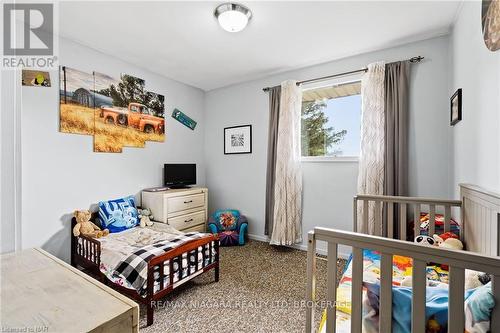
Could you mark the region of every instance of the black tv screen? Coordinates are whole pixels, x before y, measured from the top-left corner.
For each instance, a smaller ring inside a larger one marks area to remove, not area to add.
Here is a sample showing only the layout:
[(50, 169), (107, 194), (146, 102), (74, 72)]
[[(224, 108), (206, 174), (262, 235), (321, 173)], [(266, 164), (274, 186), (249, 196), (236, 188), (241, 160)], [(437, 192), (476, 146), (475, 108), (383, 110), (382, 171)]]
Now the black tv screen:
[(164, 185), (168, 187), (184, 187), (188, 185), (192, 185), (196, 184), (196, 164), (164, 164)]

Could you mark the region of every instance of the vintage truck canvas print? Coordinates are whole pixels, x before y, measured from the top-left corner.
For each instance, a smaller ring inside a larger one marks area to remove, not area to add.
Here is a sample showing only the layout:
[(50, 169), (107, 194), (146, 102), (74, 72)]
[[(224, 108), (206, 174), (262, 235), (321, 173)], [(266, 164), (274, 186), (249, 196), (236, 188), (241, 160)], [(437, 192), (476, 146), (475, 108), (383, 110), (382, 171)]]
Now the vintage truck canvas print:
[(94, 78), (92, 73), (87, 73), (68, 67), (62, 67), (60, 73), (60, 131), (66, 133), (92, 135), (94, 134), (94, 95), (93, 91), (94, 87)]
[[(95, 72), (89, 77), (78, 71), (63, 67), (61, 71), (61, 81), (63, 87), (63, 78), (79, 77), (71, 87), (75, 85), (76, 89), (72, 90), (61, 88), (61, 131), (69, 133), (94, 134), (94, 152), (121, 152), (123, 147), (144, 147), (146, 141), (152, 141), (163, 142), (165, 135), (164, 106), (164, 96), (145, 90), (145, 80), (125, 74), (121, 75), (119, 80), (105, 74)], [(77, 129), (69, 130), (62, 130), (68, 127), (68, 114), (86, 115), (80, 121), (91, 119), (91, 131), (77, 131), (81, 126), (73, 126)], [(79, 90), (83, 82), (87, 82), (84, 91)]]

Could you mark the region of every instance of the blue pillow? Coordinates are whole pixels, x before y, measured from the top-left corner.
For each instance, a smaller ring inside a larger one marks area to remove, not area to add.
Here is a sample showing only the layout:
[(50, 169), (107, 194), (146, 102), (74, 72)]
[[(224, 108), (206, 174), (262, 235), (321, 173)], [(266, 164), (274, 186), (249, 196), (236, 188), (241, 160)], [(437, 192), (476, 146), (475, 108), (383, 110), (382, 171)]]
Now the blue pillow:
[(103, 228), (107, 228), (111, 234), (132, 228), (139, 224), (138, 212), (135, 206), (135, 200), (133, 196), (129, 196), (123, 198), (99, 202), (99, 215), (101, 222)]

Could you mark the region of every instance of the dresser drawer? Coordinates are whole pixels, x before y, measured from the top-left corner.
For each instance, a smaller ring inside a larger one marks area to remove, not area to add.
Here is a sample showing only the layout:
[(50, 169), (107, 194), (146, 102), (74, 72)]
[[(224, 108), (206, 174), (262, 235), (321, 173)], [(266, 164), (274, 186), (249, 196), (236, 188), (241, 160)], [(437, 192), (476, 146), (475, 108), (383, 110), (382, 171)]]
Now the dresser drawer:
[(182, 230), (188, 228), (202, 224), (205, 225), (206, 219), (205, 211), (199, 211), (199, 212), (188, 214), (173, 218), (168, 219), (168, 224), (172, 226), (174, 228), (178, 230)]
[(196, 226), (195, 226), (188, 229), (183, 230), (183, 232), (199, 232), (204, 233), (208, 232), (206, 230), (205, 224), (200, 225)]
[(198, 194), (192, 195), (179, 197), (167, 198), (168, 214), (176, 212), (204, 206), (205, 204), (205, 195), (201, 193), (202, 194)]

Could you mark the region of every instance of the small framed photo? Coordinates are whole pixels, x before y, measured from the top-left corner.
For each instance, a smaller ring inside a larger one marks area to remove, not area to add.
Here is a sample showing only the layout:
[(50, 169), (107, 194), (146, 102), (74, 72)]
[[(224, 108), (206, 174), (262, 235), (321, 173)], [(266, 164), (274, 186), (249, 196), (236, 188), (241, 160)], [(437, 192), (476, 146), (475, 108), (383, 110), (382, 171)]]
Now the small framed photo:
[(237, 126), (224, 128), (224, 154), (248, 154), (252, 153), (252, 125), (243, 125), (241, 126)]
[(453, 95), (450, 100), (450, 125), (454, 126), (457, 123), (462, 120), (462, 89), (458, 89)]

